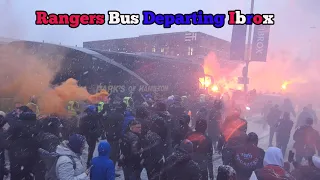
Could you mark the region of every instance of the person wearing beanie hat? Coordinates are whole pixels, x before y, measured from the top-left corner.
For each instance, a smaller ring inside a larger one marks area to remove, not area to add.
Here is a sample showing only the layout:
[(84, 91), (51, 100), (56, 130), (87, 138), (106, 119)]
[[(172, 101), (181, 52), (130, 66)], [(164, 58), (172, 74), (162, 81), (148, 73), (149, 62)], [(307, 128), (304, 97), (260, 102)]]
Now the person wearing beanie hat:
[(184, 139), (171, 155), (167, 158), (165, 162), (164, 167), (160, 174), (160, 179), (166, 179), (171, 180), (169, 179), (184, 180), (202, 180), (200, 168), (196, 162), (192, 160), (193, 145), (191, 141)]
[(101, 141), (98, 146), (98, 148), (99, 156), (92, 159), (91, 165), (92, 167), (90, 171), (90, 179), (93, 180), (115, 180), (115, 166), (113, 162), (109, 157), (109, 154), (111, 149), (110, 144), (106, 141)]
[(88, 145), (88, 154), (87, 165), (89, 165), (91, 160), (93, 156), (94, 150), (96, 146), (96, 142), (97, 142), (102, 133), (102, 127), (101, 120), (102, 116), (99, 115), (97, 109), (96, 111), (96, 106), (90, 105), (86, 108), (85, 113), (85, 115), (80, 119), (79, 124), (79, 134), (83, 135), (86, 139), (86, 141)]
[(200, 119), (196, 121), (195, 131), (187, 135), (186, 139), (190, 140), (193, 143), (194, 147), (194, 152), (193, 157), (194, 161), (198, 163), (202, 174), (202, 180), (206, 180), (208, 179), (208, 175), (209, 173), (209, 178), (212, 179), (214, 178), (213, 171), (213, 162), (212, 158), (213, 154), (213, 149), (212, 140), (206, 135), (207, 125), (207, 121), (204, 119)]
[(85, 137), (79, 134), (74, 134), (69, 137), (69, 139), (68, 144), (67, 144), (70, 149), (74, 152), (78, 154), (81, 154), (86, 140)]
[(40, 132), (40, 128), (37, 121), (36, 114), (31, 111), (24, 111), (19, 115), (19, 119), (12, 123), (6, 133), (8, 136), (6, 137), (10, 143), (10, 145), (8, 148), (8, 153), (10, 161), (10, 172), (12, 180), (19, 179), (30, 179), (33, 173), (33, 169), (38, 161), (37, 155), (39, 144), (36, 138)]
[(90, 173), (86, 170), (86, 167), (82, 161), (80, 156), (83, 150), (86, 141), (84, 136), (78, 134), (74, 134), (69, 137), (69, 141), (64, 141), (57, 147), (56, 152), (59, 156), (59, 157), (56, 164), (56, 174), (58, 179), (61, 180), (75, 179), (80, 180), (89, 180), (90, 178), (88, 174)]
[(36, 115), (34, 112), (23, 112), (19, 115), (19, 119), (23, 121), (36, 121), (37, 120), (37, 116)]

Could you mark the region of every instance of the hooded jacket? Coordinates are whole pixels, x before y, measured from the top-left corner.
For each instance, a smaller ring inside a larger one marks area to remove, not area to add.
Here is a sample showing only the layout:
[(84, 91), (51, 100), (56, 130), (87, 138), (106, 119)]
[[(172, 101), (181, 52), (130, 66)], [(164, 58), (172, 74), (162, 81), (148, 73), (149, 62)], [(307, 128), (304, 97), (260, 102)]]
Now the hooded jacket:
[[(79, 155), (75, 153), (67, 146), (67, 142), (65, 141), (57, 147), (56, 151), (60, 156), (56, 164), (56, 168), (57, 176), (59, 180), (90, 180), (89, 176), (85, 173), (86, 169), (81, 160), (80, 155)], [(74, 160), (76, 164), (76, 168), (74, 170), (73, 162), (70, 157), (67, 157), (69, 156), (73, 157)]]
[(123, 135), (127, 132), (129, 128), (129, 124), (135, 119), (133, 115), (130, 111), (126, 111), (125, 114), (125, 116), (122, 128), (122, 135)]
[(173, 154), (169, 156), (166, 160), (164, 169), (161, 173), (161, 179), (168, 180), (200, 180), (201, 178), (201, 172), (199, 167), (197, 163), (193, 161), (190, 154), (185, 150), (181, 148), (177, 148)]
[(10, 163), (13, 164), (17, 164), (26, 165), (30, 166), (34, 164), (37, 158), (37, 152), (39, 147), (39, 143), (37, 142), (36, 137), (38, 135), (39, 131), (39, 126), (34, 113), (29, 112), (25, 112), (20, 115), (20, 120), (10, 126), (7, 132), (7, 138), (10, 142), (9, 143), (9, 153)]
[(193, 160), (198, 163), (199, 166), (202, 171), (206, 171), (208, 168), (210, 177), (213, 177), (213, 166), (212, 162), (213, 162), (212, 158), (213, 154), (213, 148), (212, 141), (208, 136), (201, 132), (197, 131), (196, 131), (187, 135), (186, 139), (190, 140), (193, 144)]
[(297, 118), (296, 128), (298, 128), (298, 127), (306, 125), (306, 121), (309, 117), (310, 118), (314, 120), (314, 118), (312, 114), (307, 110), (303, 110), (299, 115)]
[(87, 140), (90, 140), (95, 141), (100, 137), (102, 128), (100, 123), (99, 115), (95, 111), (91, 111), (88, 109), (87, 108), (87, 113), (80, 121), (80, 125), (79, 129), (80, 133), (81, 134), (85, 136)]
[[(172, 122), (170, 113), (167, 111), (158, 111), (155, 116), (162, 117), (165, 123), (165, 129), (162, 131), (165, 132), (166, 130), (166, 137), (161, 137), (164, 141), (165, 153), (165, 157), (168, 157), (169, 154), (173, 152), (172, 141), (172, 133), (174, 130), (174, 126)], [(155, 118), (157, 117), (152, 117)]]
[(234, 149), (232, 157), (232, 161), (230, 163), (231, 166), (236, 170), (237, 174), (237, 179), (240, 180), (248, 180), (254, 170), (258, 169), (263, 168), (263, 161), (265, 153), (262, 149), (253, 144), (248, 142), (248, 143), (242, 145)]
[(284, 159), (282, 153), (282, 152), (279, 148), (273, 147), (269, 147), (265, 153), (265, 155), (263, 163), (264, 167), (253, 172), (250, 178), (250, 180), (294, 180), (296, 179), (289, 174), (289, 173), (284, 170)]
[(92, 159), (92, 163), (91, 164), (92, 166), (90, 175), (90, 179), (93, 180), (114, 180), (115, 178), (115, 167), (112, 160), (109, 159), (110, 148), (110, 144), (106, 141), (101, 141), (98, 147), (99, 156)]
[(103, 119), (104, 129), (106, 133), (107, 140), (110, 142), (113, 142), (118, 141), (121, 139), (121, 135), (123, 127), (124, 121), (124, 117), (123, 112), (117, 110), (110, 113)]

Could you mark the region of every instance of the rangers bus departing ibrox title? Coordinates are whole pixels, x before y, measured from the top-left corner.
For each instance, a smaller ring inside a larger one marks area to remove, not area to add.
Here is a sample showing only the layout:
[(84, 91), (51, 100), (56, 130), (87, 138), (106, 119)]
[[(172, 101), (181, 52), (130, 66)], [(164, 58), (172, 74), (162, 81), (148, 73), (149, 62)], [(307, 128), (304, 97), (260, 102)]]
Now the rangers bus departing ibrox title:
[[(217, 28), (221, 28), (225, 25), (226, 21), (226, 14), (206, 14), (201, 10), (194, 12), (190, 14), (157, 14), (152, 11), (143, 11), (142, 14), (143, 19), (142, 22), (143, 25), (152, 25), (154, 24), (163, 26), (165, 28), (169, 28), (173, 25), (211, 25)], [(67, 25), (72, 28), (77, 28), (80, 24), (85, 25), (101, 25), (105, 24), (105, 14), (70, 14), (72, 15), (64, 14), (49, 14), (45, 11), (35, 11), (36, 19), (35, 24), (40, 25)], [(229, 16), (228, 24), (231, 25), (274, 25), (274, 14), (242, 14), (240, 10), (236, 10), (232, 11), (228, 11), (228, 18)], [(122, 14), (118, 11), (108, 11), (108, 25), (138, 25), (140, 22), (140, 14)]]

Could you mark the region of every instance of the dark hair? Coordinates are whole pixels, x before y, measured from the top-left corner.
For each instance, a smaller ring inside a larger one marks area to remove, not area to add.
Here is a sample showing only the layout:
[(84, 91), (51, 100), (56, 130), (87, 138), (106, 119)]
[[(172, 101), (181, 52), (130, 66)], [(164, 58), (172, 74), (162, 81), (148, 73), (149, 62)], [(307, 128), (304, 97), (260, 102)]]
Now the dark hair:
[(288, 112), (284, 112), (283, 117), (283, 119), (290, 119), (290, 113)]
[(45, 132), (48, 132), (53, 134), (57, 136), (59, 136), (60, 131), (59, 129), (61, 125), (60, 119), (56, 118), (58, 117), (51, 116), (49, 117), (47, 117), (42, 120), (41, 123), (42, 130)]
[(22, 106), (18, 108), (20, 111), (25, 112), (34, 112), (27, 106)]
[(307, 126), (308, 125), (312, 125), (313, 123), (313, 119), (311, 118), (307, 118), (306, 121)]
[(124, 112), (127, 107), (127, 104), (123, 102), (121, 102), (120, 106), (123, 110)]
[(189, 124), (191, 120), (190, 116), (186, 114), (185, 114), (181, 116), (180, 119), (180, 124)]
[(167, 130), (165, 121), (162, 117), (158, 116), (156, 116), (152, 118), (151, 128), (151, 132), (152, 131), (156, 133), (163, 139), (165, 139), (167, 134)]
[(253, 132), (250, 132), (248, 135), (248, 139), (246, 140), (250, 143), (252, 143), (256, 145), (258, 144), (259, 139), (257, 134)]
[(140, 122), (136, 120), (132, 120), (129, 125), (129, 127), (135, 126), (136, 125), (140, 125), (141, 123)]
[(204, 119), (198, 119), (196, 122), (195, 129), (197, 132), (200, 132), (204, 133), (206, 131), (207, 127), (207, 121)]
[(37, 119), (37, 117), (35, 113), (31, 111), (32, 112), (22, 112), (19, 117), (20, 120), (31, 121), (36, 121)]
[(155, 110), (158, 111), (166, 111), (167, 109), (167, 107), (165, 103), (161, 102), (157, 102), (155, 106)]
[(148, 110), (144, 107), (141, 107), (141, 106), (137, 108), (136, 111), (136, 118), (139, 118), (144, 119), (148, 117), (149, 115), (149, 114)]

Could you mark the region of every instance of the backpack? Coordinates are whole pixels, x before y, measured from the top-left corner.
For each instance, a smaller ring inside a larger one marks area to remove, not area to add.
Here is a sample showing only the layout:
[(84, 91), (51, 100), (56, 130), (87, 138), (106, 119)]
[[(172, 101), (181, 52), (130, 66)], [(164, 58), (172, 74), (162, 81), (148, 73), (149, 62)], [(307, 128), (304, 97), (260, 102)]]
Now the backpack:
[(43, 160), (45, 164), (46, 168), (45, 180), (58, 180), (57, 175), (56, 169), (56, 165), (58, 160), (61, 156), (66, 156), (70, 158), (72, 162), (74, 171), (76, 168), (76, 164), (75, 159), (71, 156), (64, 155), (60, 155), (54, 152), (55, 153), (49, 153), (49, 152), (42, 149), (39, 149), (40, 155)]

